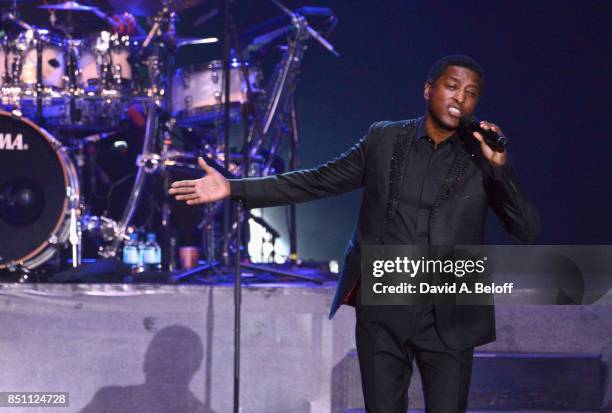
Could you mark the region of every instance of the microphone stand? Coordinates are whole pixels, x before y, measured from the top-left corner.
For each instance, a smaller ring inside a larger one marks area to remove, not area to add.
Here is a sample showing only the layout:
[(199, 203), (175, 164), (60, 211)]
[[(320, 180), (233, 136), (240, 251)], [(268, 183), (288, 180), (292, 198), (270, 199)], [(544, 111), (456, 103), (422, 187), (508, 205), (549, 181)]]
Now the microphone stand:
[(241, 237), (242, 233), (241, 229), (242, 201), (236, 202), (236, 215), (238, 223), (236, 234), (235, 263), (234, 298), (235, 311), (234, 318), (234, 377), (233, 400), (233, 413), (240, 413), (240, 348), (241, 326), (241, 294), (242, 290), (241, 277)]
[[(230, 109), (230, 80), (231, 76), (230, 63), (230, 49), (231, 45), (230, 20), (230, 4), (229, 0), (224, 0), (224, 46), (223, 69), (223, 100), (224, 105), (223, 110), (224, 118), (223, 122), (224, 154), (224, 166), (226, 170), (230, 170), (230, 132), (231, 128)], [(225, 200), (223, 214), (223, 231), (224, 237), (222, 249), (222, 261), (224, 265), (229, 265), (229, 244), (230, 240), (227, 235), (230, 230), (230, 202)]]
[[(234, 270), (235, 274), (234, 291), (234, 359), (233, 384), (233, 413), (240, 413), (240, 347), (241, 325), (241, 255), (241, 221), (242, 207), (241, 202), (236, 202), (236, 218), (237, 222)], [(230, 67), (231, 27), (230, 0), (223, 0), (224, 6), (224, 46), (223, 69), (224, 115), (223, 131), (224, 137), (224, 165), (226, 170), (230, 169), (230, 101)], [(224, 265), (229, 264), (230, 220), (230, 201), (226, 199), (224, 203), (223, 228), (224, 236), (222, 254), (222, 261)]]

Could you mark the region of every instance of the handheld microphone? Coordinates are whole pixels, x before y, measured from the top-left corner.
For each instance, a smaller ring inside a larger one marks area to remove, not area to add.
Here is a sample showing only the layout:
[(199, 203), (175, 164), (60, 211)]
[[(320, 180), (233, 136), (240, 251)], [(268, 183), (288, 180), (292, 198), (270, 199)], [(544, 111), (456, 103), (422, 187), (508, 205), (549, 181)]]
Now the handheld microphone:
[(467, 115), (462, 117), (460, 121), (460, 128), (468, 132), (472, 133), (476, 131), (480, 133), (483, 136), (486, 143), (489, 146), (495, 151), (500, 152), (504, 152), (507, 146), (507, 138), (504, 136), (502, 136), (492, 130), (486, 130), (480, 127), (480, 121), (473, 115)]

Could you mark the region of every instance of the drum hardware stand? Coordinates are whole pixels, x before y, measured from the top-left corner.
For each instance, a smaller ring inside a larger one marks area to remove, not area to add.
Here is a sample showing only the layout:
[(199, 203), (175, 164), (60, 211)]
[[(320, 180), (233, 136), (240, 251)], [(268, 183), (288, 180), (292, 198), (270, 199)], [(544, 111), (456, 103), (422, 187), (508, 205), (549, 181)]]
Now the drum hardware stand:
[(144, 186), (146, 175), (153, 172), (160, 156), (154, 152), (155, 140), (157, 129), (160, 109), (154, 99), (151, 98), (147, 100), (147, 114), (142, 154), (140, 156), (141, 161), (137, 172), (132, 191), (120, 220), (117, 225), (117, 232), (115, 241), (109, 246), (99, 253), (106, 258), (116, 257), (119, 249), (124, 240), (127, 239), (127, 232), (128, 226), (134, 215)]
[(339, 57), (338, 53), (328, 41), (309, 25), (305, 17), (294, 13), (276, 0), (270, 0), (290, 17), (292, 22), (296, 30), (294, 41), (290, 44), (287, 52), (288, 58), (285, 65), (282, 70), (274, 89), (274, 93), (267, 108), (263, 132), (267, 133), (270, 127), (283, 92), (285, 83), (294, 63), (297, 69), (301, 61), (305, 47), (302, 43), (304, 37), (312, 37), (335, 56)]
[(294, 40), (290, 42), (285, 52), (284, 62), (280, 63), (276, 80), (274, 83), (271, 95), (265, 111), (263, 131), (262, 131), (265, 136), (270, 129), (278, 111), (279, 102), (286, 94), (287, 85), (293, 81), (300, 63), (302, 59), (305, 48), (301, 40), (303, 36), (303, 29), (298, 26)]
[(168, 254), (166, 261), (168, 269), (171, 273), (176, 267), (176, 247), (177, 242), (176, 233), (171, 226), (171, 219), (170, 196), (168, 192), (170, 187), (169, 176), (165, 167), (169, 150), (172, 144), (172, 129), (174, 122), (171, 118), (165, 125), (164, 138), (161, 157), (163, 161), (161, 167), (162, 191), (163, 189), (162, 198), (161, 227), (164, 236), (164, 240), (167, 240), (166, 250)]
[[(224, 95), (223, 113), (224, 163), (225, 171), (229, 170), (231, 157), (229, 151), (230, 147), (229, 143), (230, 129), (229, 110), (230, 100), (228, 96), (231, 90), (230, 79), (230, 65), (231, 51), (229, 47), (232, 42), (237, 55), (240, 63), (239, 67), (246, 86), (247, 99), (242, 108), (241, 112), (245, 125), (245, 140), (247, 144), (243, 145), (243, 151), (252, 140), (250, 137), (260, 130), (260, 123), (253, 90), (251, 86), (249, 72), (240, 46), (238, 33), (230, 12), (228, 13), (225, 30), (224, 56), (222, 86)], [(221, 255), (224, 265), (229, 265), (229, 243), (234, 233), (229, 229), (230, 217), (229, 203), (222, 201), (210, 205), (206, 205), (203, 220), (198, 224), (198, 229), (202, 230), (202, 244), (207, 246), (207, 255), (211, 260), (216, 256), (215, 245), (215, 232), (212, 222), (223, 207), (223, 231), (224, 235)], [(237, 175), (248, 176), (248, 156), (244, 156), (242, 164), (237, 169)], [(219, 122), (215, 122), (215, 129), (217, 145), (220, 143)], [(213, 160), (217, 158), (217, 151), (212, 151)], [(250, 123), (247, 112), (250, 112), (252, 121)]]
[(8, 12), (3, 13), (2, 18), (4, 20), (8, 20), (13, 22), (25, 30), (31, 30), (34, 28), (24, 21), (20, 19), (20, 15), (17, 4), (17, 0), (13, 0), (9, 9)]
[[(216, 255), (215, 244), (215, 232), (213, 222), (209, 222), (203, 229), (202, 233), (203, 237), (203, 245), (206, 245), (208, 250), (207, 255), (209, 261), (213, 260)], [(205, 215), (211, 213), (212, 207), (209, 205), (205, 205)]]
[(36, 62), (36, 123), (40, 124), (44, 124), (44, 120), (42, 116), (43, 94), (43, 87), (44, 89), (43, 80), (43, 43), (41, 40), (39, 31), (35, 29), (34, 34), (35, 34), (36, 52), (37, 57)]
[[(176, 19), (176, 15), (170, 8), (174, 0), (164, 0), (162, 8), (153, 19), (153, 24), (141, 46), (140, 52), (141, 56), (151, 43), (156, 36), (159, 40), (154, 43), (154, 52), (146, 59), (146, 63), (152, 88), (148, 94), (159, 98), (164, 94), (160, 100), (164, 102), (159, 104), (165, 109), (169, 109), (169, 102), (171, 102), (171, 95), (167, 94), (170, 81), (164, 84), (160, 67), (161, 44), (165, 43), (170, 50), (174, 37), (174, 28)], [(171, 53), (167, 53), (166, 64), (168, 74), (172, 70), (174, 65), (172, 60)], [(164, 40), (163, 36), (167, 34), (168, 35)], [(162, 90), (165, 85), (165, 93)]]
[[(175, 120), (171, 118), (164, 125), (162, 153), (163, 162), (161, 171), (162, 187), (162, 209), (161, 230), (163, 233), (163, 239), (167, 241), (164, 249), (168, 252), (167, 261), (167, 266), (169, 271), (173, 271), (176, 267), (176, 252), (177, 242), (176, 233), (171, 226), (171, 219), (170, 196), (168, 192), (170, 185), (169, 176), (165, 168), (165, 161), (168, 157), (168, 152), (172, 145), (172, 139)], [(172, 88), (173, 84), (172, 79), (174, 72), (175, 63), (174, 54), (176, 46), (175, 40), (176, 32), (176, 14), (168, 9), (173, 0), (169, 0), (163, 7), (154, 24), (157, 24), (158, 28), (164, 26), (164, 33), (160, 35), (165, 37), (166, 46), (167, 50), (165, 62), (166, 81), (163, 106), (170, 114), (173, 113), (172, 102)], [(159, 45), (155, 45), (158, 50), (155, 56), (159, 55)], [(159, 62), (156, 68), (159, 73)]]
[(85, 164), (85, 145), (82, 139), (73, 139), (77, 141), (76, 142), (77, 151), (74, 157), (76, 161), (77, 174), (79, 182), (80, 188), (84, 188), (84, 173), (83, 175)]
[(98, 187), (97, 170), (96, 168), (98, 163), (97, 154), (98, 149), (96, 145), (92, 143), (88, 143), (85, 147), (86, 163), (88, 168), (89, 178), (89, 192), (92, 199), (98, 190), (97, 185)]
[(77, 53), (76, 46), (73, 40), (69, 38), (68, 43), (68, 61), (66, 67), (68, 72), (69, 90), (69, 105), (71, 121), (73, 124), (77, 124), (76, 113), (76, 105), (75, 96), (77, 92), (77, 76), (78, 72)]
[(175, 57), (174, 59), (176, 48), (176, 22), (177, 18), (175, 13), (173, 12), (167, 16), (166, 21), (167, 28), (164, 35), (165, 37), (167, 51), (167, 55), (165, 61), (166, 77), (167, 81), (165, 87), (165, 96), (164, 107), (169, 113), (173, 113), (172, 102), (172, 92), (173, 84), (172, 80), (175, 70)]
[[(338, 57), (339, 55), (331, 44), (308, 24), (305, 17), (295, 14), (276, 0), (270, 0), (288, 15), (292, 18), (292, 23), (297, 29), (294, 44), (290, 46), (287, 53), (290, 57), (287, 64), (281, 72), (280, 83), (287, 82), (290, 71), (290, 64), (296, 59), (300, 61), (303, 55), (304, 47), (297, 48), (297, 43), (301, 37), (305, 35), (313, 38), (329, 51)], [(299, 144), (299, 139), (295, 106), (294, 99), (294, 94), (296, 83), (296, 76), (299, 69), (297, 67), (292, 71), (292, 75), (288, 82), (287, 92), (285, 113), (289, 113), (290, 119), (289, 131), (290, 133), (290, 166), (291, 170), (297, 170), (299, 166), (298, 150)], [(296, 265), (298, 257), (297, 250), (297, 209), (295, 204), (289, 205), (290, 217), (290, 226), (289, 230), (290, 242), (290, 262), (292, 266)], [(275, 115), (276, 109), (282, 94), (283, 87), (280, 86), (276, 95), (268, 108), (268, 114), (264, 130), (267, 131)], [(270, 168), (272, 159), (268, 159), (268, 163), (265, 168)], [(268, 169), (263, 172), (268, 174)], [(295, 57), (290, 56), (294, 53)]]
[[(70, 205), (69, 241), (72, 248), (72, 267), (75, 268), (81, 264), (82, 258), (82, 221), (87, 214), (84, 199), (80, 196), (74, 194), (68, 193)], [(80, 188), (84, 189), (84, 185), (83, 170), (85, 165), (84, 142), (78, 139), (77, 144), (78, 150), (75, 156), (78, 181)], [(81, 212), (85, 212), (85, 216), (77, 216), (77, 209)]]
[[(22, 50), (11, 44), (10, 50), (7, 48), (4, 65), (6, 70), (4, 76), (5, 78), (3, 84), (7, 84), (10, 92), (9, 104), (13, 106), (12, 113), (16, 116), (21, 117), (22, 113), (20, 107), (21, 102), (19, 96), (21, 92), (19, 81), (20, 74), (22, 70), (23, 61), (26, 48)], [(33, 33), (37, 33), (37, 29), (20, 19), (19, 12), (17, 4), (17, 0), (13, 0), (11, 7), (7, 13), (3, 14), (2, 18), (13, 22), (18, 25), (21, 29)], [(13, 60), (9, 63), (9, 52), (14, 52)], [(39, 78), (37, 78), (37, 84)]]
[(85, 155), (85, 145), (90, 144), (98, 140), (103, 139), (102, 135), (108, 136), (111, 134), (96, 134), (81, 139), (75, 138), (71, 139), (71, 143), (77, 152), (73, 155), (75, 162), (79, 186), (82, 191), (78, 199), (73, 200), (74, 195), (68, 194), (70, 201), (69, 241), (72, 246), (72, 266), (75, 267), (81, 264), (82, 258), (82, 232), (84, 227), (86, 231), (90, 230), (89, 220), (91, 217), (89, 213), (83, 192), (85, 188), (84, 175), (84, 169), (86, 165), (89, 173), (89, 186), (88, 190), (90, 194), (94, 194), (96, 190), (95, 167), (96, 162), (92, 158), (90, 154)]
[(336, 58), (340, 56), (331, 43), (330, 43), (319, 33), (310, 26), (304, 16), (295, 13), (283, 5), (277, 0), (270, 0), (291, 18), (294, 25), (302, 27), (305, 29), (309, 36), (313, 38), (318, 42), (326, 49), (336, 56)]
[(80, 199), (79, 194), (74, 193), (69, 189), (68, 194), (70, 205), (69, 241), (72, 249), (72, 267), (75, 268), (81, 264), (82, 254), (82, 230), (78, 212), (80, 209)]
[[(251, 156), (250, 149), (254, 136), (262, 136), (261, 122), (255, 96), (252, 90), (249, 71), (240, 43), (240, 39), (236, 25), (232, 15), (228, 13), (229, 26), (234, 44), (234, 48), (238, 56), (240, 64), (239, 66), (246, 85), (247, 99), (247, 103), (242, 112), (244, 123), (245, 132), (243, 146), (241, 151), (243, 156), (241, 165), (242, 167), (242, 177), (249, 177)], [(234, 224), (237, 232), (236, 241), (237, 260), (240, 260), (241, 248), (247, 251), (248, 245), (241, 240), (246, 237), (239, 237), (239, 228), (243, 223), (243, 219), (240, 213), (240, 204), (237, 208), (236, 221)], [(249, 211), (245, 211), (248, 216), (252, 216)]]
[[(296, 32), (293, 42), (290, 42), (286, 52), (286, 59), (279, 71), (279, 75), (274, 85), (273, 92), (266, 109), (266, 114), (263, 132), (268, 132), (276, 115), (280, 112), (277, 122), (275, 138), (270, 153), (274, 153), (279, 142), (280, 135), (289, 131), (290, 137), (291, 158), (290, 163), (291, 170), (299, 169), (298, 149), (299, 139), (294, 99), (294, 95), (300, 63), (306, 46), (301, 43), (304, 37), (312, 37), (337, 57), (339, 53), (317, 32), (309, 26), (304, 17), (295, 14), (276, 1), (271, 1), (292, 17), (292, 22), (296, 28)], [(293, 271), (289, 271), (263, 265), (243, 264), (242, 266), (251, 270), (265, 272), (281, 276), (285, 276), (322, 284), (321, 278), (303, 275)], [(295, 205), (290, 205), (290, 262), (293, 267), (297, 262), (297, 217)], [(272, 157), (270, 157), (262, 174), (266, 176), (270, 172)], [(285, 125), (284, 117), (290, 116), (290, 125)], [(277, 109), (281, 107), (281, 112)]]
[[(291, 170), (297, 170), (299, 167), (299, 138), (297, 126), (297, 120), (293, 94), (291, 100), (291, 128), (290, 151), (291, 155), (290, 160), (290, 166)], [(290, 243), (290, 262), (292, 266), (296, 266), (298, 257), (297, 248), (297, 208), (295, 204), (289, 205), (290, 219), (289, 231)]]
[[(241, 73), (246, 85), (247, 97), (247, 107), (252, 116), (252, 123), (251, 128), (247, 128), (248, 131), (260, 132), (260, 123), (258, 115), (253, 92), (251, 87), (249, 71), (243, 55), (238, 33), (233, 17), (229, 9), (229, 1), (226, 1), (224, 12), (224, 48), (223, 71), (224, 113), (223, 131), (224, 137), (224, 165), (226, 170), (230, 171), (230, 95), (231, 87), (230, 80), (231, 68), (230, 64), (231, 54), (231, 43), (234, 43), (234, 49), (238, 56)], [(229, 243), (231, 239), (230, 218), (230, 201), (223, 202), (224, 207), (223, 222), (223, 232), (225, 236), (223, 237), (222, 258), (224, 264), (228, 266), (229, 260)], [(246, 133), (242, 151), (244, 155), (241, 166), (238, 171), (237, 175), (241, 175), (246, 178), (249, 174), (249, 151), (248, 149), (250, 133)], [(209, 237), (214, 242), (213, 225), (207, 225), (201, 226), (209, 229)], [(241, 225), (240, 215), (236, 215), (237, 223), (236, 227)], [(240, 250), (240, 245), (237, 240), (236, 250)], [(243, 112), (244, 119), (248, 119), (248, 115), (245, 117)]]
[[(271, 155), (275, 153), (277, 148), (280, 143), (280, 139), (283, 134), (291, 133), (290, 140), (292, 146), (294, 140), (297, 151), (297, 125), (293, 98), (297, 83), (297, 77), (299, 73), (299, 68), (306, 46), (300, 43), (304, 37), (304, 33), (298, 26), (295, 38), (286, 49), (284, 58), (277, 70), (278, 75), (272, 89), (272, 93), (266, 108), (264, 127), (263, 133), (268, 134), (274, 125), (275, 130), (270, 150)], [(272, 166), (273, 158), (269, 157), (264, 168), (262, 175), (265, 176), (269, 174)], [(260, 146), (255, 146), (250, 149), (250, 154), (254, 155)], [(297, 168), (297, 158), (292, 153), (292, 159), (296, 163), (292, 166), (293, 170)], [(286, 117), (291, 121), (287, 124)]]
[[(270, 129), (265, 125), (271, 125), (272, 121), (276, 114), (279, 101), (282, 95), (287, 95), (284, 92), (287, 86), (287, 81), (290, 77), (289, 74), (297, 69), (301, 61), (304, 46), (300, 45), (301, 39), (296, 35), (296, 40), (291, 43), (285, 54), (281, 63), (279, 63), (280, 69), (277, 69), (277, 75), (272, 88), (264, 114), (263, 130), (258, 134), (254, 128), (249, 132), (255, 137), (249, 141), (248, 150), (248, 159), (253, 158), (261, 148), (264, 142), (263, 139)], [(205, 216), (198, 226), (200, 229), (209, 224), (224, 205), (224, 201), (219, 201), (214, 203), (209, 214)], [(238, 165), (236, 175), (240, 175), (244, 174), (244, 165)], [(226, 160), (230, 157), (226, 155)], [(271, 158), (274, 154), (270, 153)], [(266, 176), (265, 172), (262, 176)]]
[[(248, 149), (252, 142), (253, 135), (262, 135), (261, 122), (255, 96), (251, 86), (249, 69), (246, 63), (242, 49), (237, 29), (233, 17), (230, 13), (230, 28), (234, 45), (234, 49), (238, 57), (240, 64), (240, 69), (246, 86), (247, 100), (243, 114), (245, 121), (245, 127), (246, 133), (243, 148), (245, 176), (248, 176), (250, 154)], [(251, 125), (249, 125), (249, 114), (252, 119)]]
[(210, 261), (203, 265), (197, 266), (188, 270), (186, 270), (178, 274), (169, 277), (168, 281), (171, 283), (176, 284), (194, 275), (204, 271), (213, 270), (221, 264), (217, 261)]
[(271, 268), (270, 266), (257, 264), (245, 263), (241, 263), (241, 267), (249, 270), (264, 273), (269, 273), (273, 275), (281, 276), (315, 283), (320, 285), (324, 281), (319, 277), (315, 277), (297, 273), (295, 271), (285, 270), (277, 268)]

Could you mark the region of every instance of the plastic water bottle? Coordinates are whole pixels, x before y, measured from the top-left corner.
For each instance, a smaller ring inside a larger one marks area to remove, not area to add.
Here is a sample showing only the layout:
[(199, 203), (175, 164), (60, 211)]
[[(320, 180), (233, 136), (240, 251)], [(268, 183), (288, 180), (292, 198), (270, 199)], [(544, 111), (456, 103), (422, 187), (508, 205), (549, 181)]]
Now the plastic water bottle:
[(161, 249), (159, 245), (156, 241), (156, 235), (153, 233), (148, 233), (146, 243), (145, 243), (142, 251), (143, 261), (146, 269), (150, 271), (161, 271)]
[(132, 273), (136, 273), (140, 271), (139, 269), (141, 260), (140, 259), (140, 253), (138, 245), (138, 233), (131, 233), (129, 240), (125, 244), (123, 250), (123, 263), (130, 266)]

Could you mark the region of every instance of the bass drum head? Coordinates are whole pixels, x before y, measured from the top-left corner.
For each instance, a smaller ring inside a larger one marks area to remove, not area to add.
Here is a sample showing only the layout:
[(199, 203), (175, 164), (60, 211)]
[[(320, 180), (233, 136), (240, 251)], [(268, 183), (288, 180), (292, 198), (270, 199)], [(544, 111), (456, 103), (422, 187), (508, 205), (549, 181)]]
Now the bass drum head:
[(28, 120), (16, 118), (5, 112), (0, 112), (0, 239), (0, 268), (15, 264), (24, 264), (49, 247), (49, 238), (56, 237), (59, 242), (65, 241), (65, 236), (60, 233), (67, 211), (68, 199), (66, 195), (68, 187), (76, 189), (69, 175), (73, 168), (64, 154), (57, 150), (55, 140), (47, 133)]

